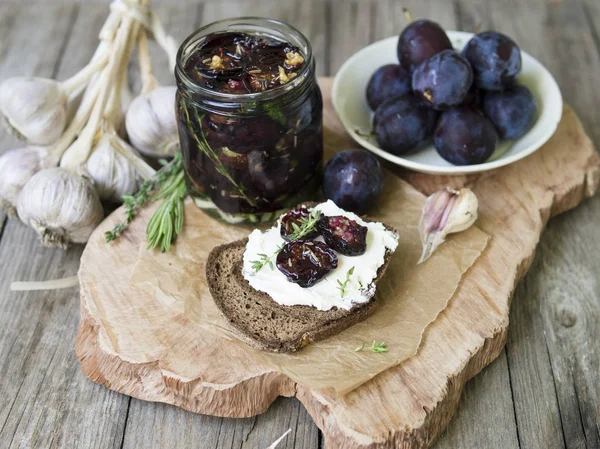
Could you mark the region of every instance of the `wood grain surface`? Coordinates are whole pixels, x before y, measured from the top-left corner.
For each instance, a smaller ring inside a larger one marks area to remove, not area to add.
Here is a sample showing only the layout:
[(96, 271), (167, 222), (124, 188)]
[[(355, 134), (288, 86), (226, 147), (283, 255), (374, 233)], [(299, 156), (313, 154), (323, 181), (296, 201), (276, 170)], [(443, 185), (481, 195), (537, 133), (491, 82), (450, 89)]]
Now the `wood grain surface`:
[[(285, 448), (317, 448), (323, 439), (302, 406), (294, 399), (278, 399), (265, 415), (240, 421), (195, 415), (166, 405), (145, 403), (112, 392), (88, 381), (80, 372), (73, 350), (79, 302), (77, 289), (59, 292), (9, 293), (10, 281), (50, 279), (76, 274), (81, 247), (64, 252), (42, 248), (34, 239), (33, 232), (0, 216), (0, 400), (0, 447), (113, 448), (128, 447), (213, 448), (263, 448), (291, 427), (294, 431), (278, 446)], [(456, 415), (434, 448), (599, 448), (600, 394), (598, 390), (600, 367), (600, 287), (598, 280), (600, 261), (600, 200), (597, 196), (570, 212), (550, 220), (529, 273), (515, 291), (510, 317), (511, 325), (506, 348), (497, 360), (467, 384)], [(287, 20), (302, 30), (321, 51), (317, 53), (319, 74), (333, 74), (348, 56), (372, 41), (398, 33), (405, 23), (400, 9), (407, 5), (416, 17), (430, 17), (447, 27), (468, 31), (491, 27), (515, 36), (522, 47), (545, 64), (556, 77), (566, 102), (574, 107), (597, 147), (600, 143), (600, 91), (597, 87), (600, 80), (600, 4), (594, 0), (497, 0), (364, 1), (326, 0), (277, 2), (253, 0), (199, 2), (154, 0), (169, 31), (182, 40), (194, 26), (222, 17), (252, 13)], [(107, 13), (106, 1), (1, 1), (0, 6), (0, 79), (19, 74), (66, 77), (86, 62), (95, 47), (95, 35)], [(14, 147), (18, 143), (1, 130), (0, 152)], [(168, 70), (158, 74), (162, 82), (169, 82)]]

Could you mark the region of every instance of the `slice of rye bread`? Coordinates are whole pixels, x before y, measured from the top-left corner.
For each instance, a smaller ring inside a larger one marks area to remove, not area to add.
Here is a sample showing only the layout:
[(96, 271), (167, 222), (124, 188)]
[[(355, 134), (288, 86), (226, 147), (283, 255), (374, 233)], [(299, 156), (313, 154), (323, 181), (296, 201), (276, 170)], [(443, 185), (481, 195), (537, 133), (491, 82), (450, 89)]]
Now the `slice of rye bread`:
[[(215, 303), (240, 338), (251, 346), (258, 349), (276, 352), (295, 352), (312, 342), (325, 339), (365, 319), (375, 310), (377, 302), (374, 296), (364, 303), (356, 304), (349, 310), (334, 308), (327, 311), (322, 311), (310, 306), (299, 305), (293, 306), (284, 306), (274, 301), (268, 294), (254, 289), (242, 275), (243, 257), (248, 239), (244, 239), (216, 247), (209, 254), (206, 267), (206, 275), (210, 291)], [(393, 253), (387, 250), (384, 263), (378, 270), (374, 283), (378, 282), (384, 274)], [(389, 230), (396, 231), (386, 226)]]

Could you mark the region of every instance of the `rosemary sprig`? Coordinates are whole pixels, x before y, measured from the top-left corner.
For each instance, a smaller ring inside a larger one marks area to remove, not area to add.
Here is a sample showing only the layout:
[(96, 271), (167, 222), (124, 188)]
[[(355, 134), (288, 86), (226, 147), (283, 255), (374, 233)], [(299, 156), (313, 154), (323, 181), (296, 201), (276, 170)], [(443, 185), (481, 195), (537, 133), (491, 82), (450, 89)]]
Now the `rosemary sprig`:
[(350, 279), (350, 278), (354, 272), (355, 267), (353, 266), (354, 267), (350, 268), (346, 274), (346, 278), (345, 278), (344, 282), (343, 282), (338, 279), (337, 281), (340, 292), (342, 298), (345, 296), (346, 292), (347, 285)]
[(162, 252), (169, 251), (172, 242), (182, 230), (184, 210), (183, 205), (184, 200), (187, 194), (187, 189), (183, 170), (176, 176), (168, 179), (164, 184), (160, 186), (159, 192), (151, 200), (156, 201), (162, 200), (161, 204), (151, 218), (147, 226), (146, 230), (148, 242), (147, 249), (153, 249), (159, 246)]
[(206, 136), (201, 123), (204, 116), (199, 115), (198, 110), (194, 108), (194, 117), (198, 124), (198, 133), (194, 128), (191, 121), (189, 112), (185, 101), (181, 99), (180, 104), (186, 116), (186, 120), (188, 128), (198, 147), (211, 161), (214, 165), (217, 172), (227, 179), (234, 188), (239, 194), (243, 198), (253, 207), (257, 207), (257, 204), (255, 200), (247, 195), (246, 189), (243, 185), (239, 185), (231, 176), (216, 153), (208, 143)]
[[(178, 234), (181, 229), (183, 218), (183, 200), (187, 194), (187, 190), (183, 181), (183, 163), (181, 153), (176, 153), (172, 160), (169, 162), (162, 160), (160, 162), (162, 166), (153, 176), (143, 182), (138, 191), (132, 195), (124, 195), (123, 200), (125, 215), (125, 220), (115, 226), (112, 230), (105, 233), (105, 241), (108, 243), (118, 238), (128, 227), (140, 210), (150, 200), (154, 201), (160, 199), (166, 198), (167, 192), (172, 190), (174, 185), (178, 187), (178, 194), (181, 198), (180, 204), (173, 203), (179, 212), (176, 216), (176, 221), (173, 227), (174, 233), (171, 233), (171, 241)], [(160, 188), (159, 193), (155, 197), (151, 198), (151, 193), (158, 188)], [(154, 214), (153, 218), (164, 211), (161, 206)]]
[(281, 124), (281, 125), (285, 125), (286, 121), (286, 116), (282, 111), (277, 104), (273, 103), (267, 103), (263, 106), (268, 116), (273, 120)]

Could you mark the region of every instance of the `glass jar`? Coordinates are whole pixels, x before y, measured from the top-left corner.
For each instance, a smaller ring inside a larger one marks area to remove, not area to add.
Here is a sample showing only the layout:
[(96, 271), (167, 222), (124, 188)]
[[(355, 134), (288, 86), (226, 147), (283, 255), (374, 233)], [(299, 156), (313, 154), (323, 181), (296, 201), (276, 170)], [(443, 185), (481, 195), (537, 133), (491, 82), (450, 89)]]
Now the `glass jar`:
[[(189, 191), (197, 206), (213, 217), (232, 223), (270, 222), (284, 210), (315, 197), (320, 185), (323, 151), (322, 120), (322, 99), (315, 75), (315, 62), (309, 42), (298, 30), (282, 22), (260, 18), (236, 18), (215, 22), (196, 31), (184, 41), (178, 52), (176, 71), (177, 89), (176, 108), (183, 159)], [(290, 44), (300, 50), (305, 62), (292, 79), (263, 92), (237, 94), (210, 89), (186, 72), (187, 62), (206, 40), (226, 31), (262, 37)]]

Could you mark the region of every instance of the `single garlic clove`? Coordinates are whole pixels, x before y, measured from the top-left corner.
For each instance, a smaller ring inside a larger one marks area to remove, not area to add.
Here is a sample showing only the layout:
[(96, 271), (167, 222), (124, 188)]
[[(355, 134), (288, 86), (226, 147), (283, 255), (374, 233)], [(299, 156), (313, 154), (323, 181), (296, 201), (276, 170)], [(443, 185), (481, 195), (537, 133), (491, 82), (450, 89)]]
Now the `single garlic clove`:
[(478, 200), (476, 196), (470, 189), (464, 188), (457, 190), (446, 188), (436, 192), (427, 198), (422, 213), (419, 223), (419, 232), (423, 247), (423, 251), (418, 265), (428, 259), (437, 248), (445, 239), (448, 234), (460, 232), (470, 227), (477, 219)]
[(70, 243), (85, 243), (93, 231), (103, 219), (103, 208), (92, 182), (83, 171), (79, 172), (61, 168), (49, 168), (37, 172), (22, 189), (17, 202), (17, 211), (20, 219), (26, 224), (32, 227), (40, 236), (42, 242), (45, 246), (67, 248)]
[(125, 122), (129, 140), (135, 149), (146, 156), (155, 157), (163, 157), (172, 156), (177, 150), (179, 146), (178, 130), (175, 112), (175, 104), (176, 86), (163, 86), (155, 89), (145, 94), (140, 95), (133, 100), (127, 112)]
[(0, 209), (5, 209), (10, 218), (16, 216), (16, 206), (18, 197), (23, 187), (33, 175), (42, 169), (47, 167), (51, 164), (47, 148), (38, 146), (29, 146), (11, 150), (0, 156)]
[[(121, 203), (123, 195), (134, 193), (138, 187), (138, 178), (136, 170), (126, 158), (114, 149), (112, 139), (121, 139), (117, 136), (104, 135), (92, 151), (92, 153), (85, 165), (87, 171), (92, 180), (101, 200), (110, 202)], [(122, 147), (127, 151), (135, 152), (132, 148), (124, 142), (120, 141)]]
[(8, 130), (17, 136), (37, 145), (50, 145), (58, 140), (65, 128), (67, 120), (67, 106), (68, 98), (62, 90), (59, 82), (49, 79), (30, 77), (16, 77), (5, 80), (0, 86), (0, 111), (4, 117)]

